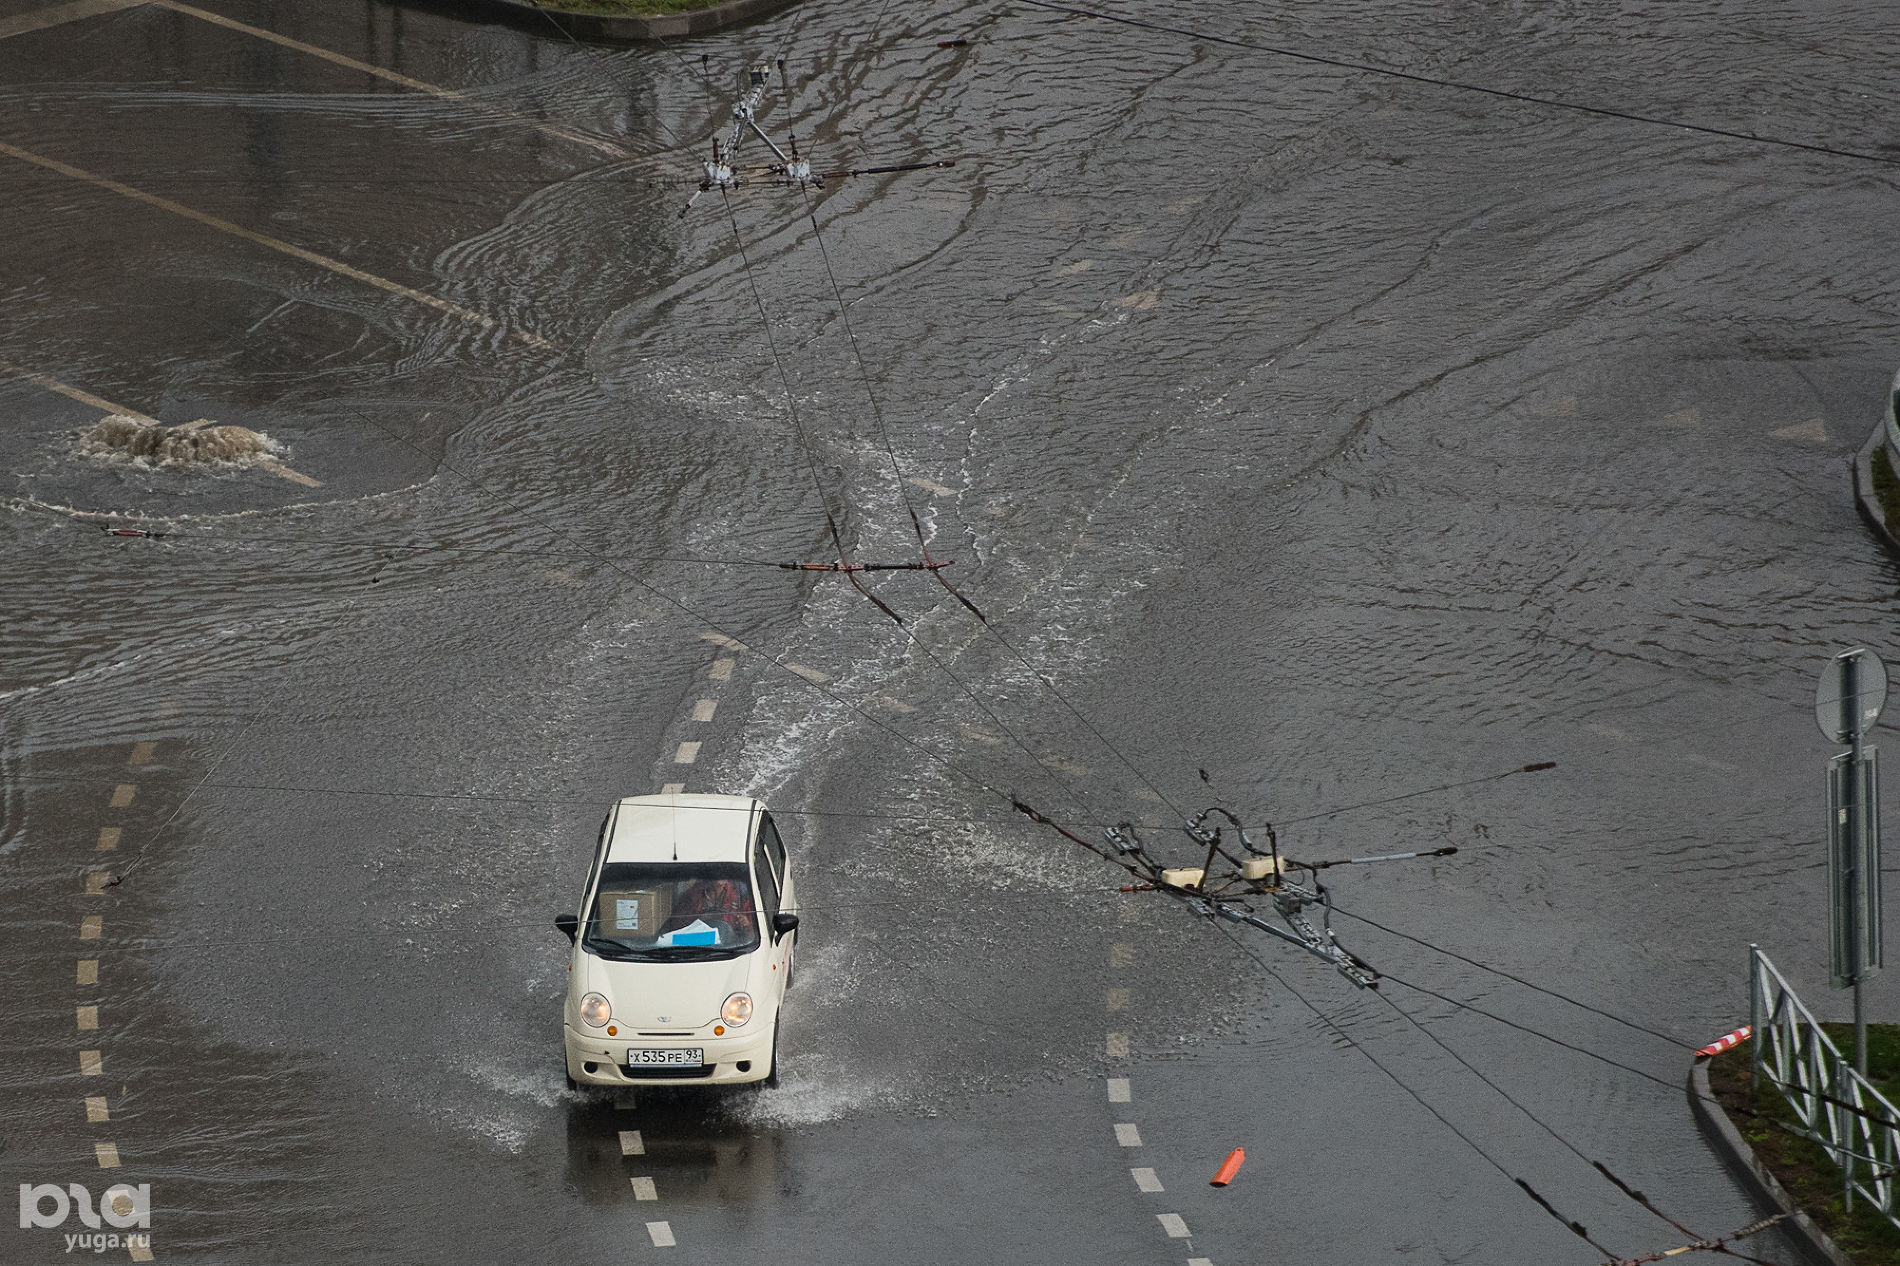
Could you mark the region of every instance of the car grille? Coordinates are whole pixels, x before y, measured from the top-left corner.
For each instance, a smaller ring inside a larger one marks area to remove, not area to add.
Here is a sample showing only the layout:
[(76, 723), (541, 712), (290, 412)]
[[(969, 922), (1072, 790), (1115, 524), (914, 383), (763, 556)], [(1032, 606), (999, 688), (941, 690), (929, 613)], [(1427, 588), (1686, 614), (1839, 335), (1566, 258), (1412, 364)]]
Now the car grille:
[(622, 1065), (622, 1072), (630, 1078), (655, 1079), (692, 1079), (710, 1077), (716, 1069), (716, 1065), (709, 1064), (696, 1066), (666, 1065)]

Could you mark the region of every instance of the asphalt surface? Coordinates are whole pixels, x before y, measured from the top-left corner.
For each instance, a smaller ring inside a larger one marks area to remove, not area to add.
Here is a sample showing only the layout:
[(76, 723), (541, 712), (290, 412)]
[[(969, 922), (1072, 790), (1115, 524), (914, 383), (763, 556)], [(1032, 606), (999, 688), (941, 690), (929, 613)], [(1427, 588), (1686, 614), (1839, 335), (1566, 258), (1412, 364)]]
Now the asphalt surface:
[[(1758, 941), (1827, 1015), (1820, 797), (1826, 755), (1809, 703), (1822, 659), (1856, 643), (1888, 651), (1897, 572), (1855, 519), (1845, 460), (1877, 420), (1897, 349), (1892, 126), (1900, 85), (1877, 4), (1502, 7), (1143, 5), (1149, 20), (1421, 74), (1861, 153), (1829, 155), (1501, 99), (1030, 7), (820, 1), (681, 47), (614, 50), (428, 8), (333, 0), (71, 7), (27, 31), (38, 0), (0, 0), (0, 457), (6, 638), (0, 643), (1, 1163), (9, 1184), (151, 1185), (150, 1259), (220, 1263), (679, 1262), (1500, 1263), (1602, 1260), (1512, 1183), (1518, 1177), (1619, 1255), (1684, 1242), (1591, 1169), (1597, 1159), (1698, 1234), (1732, 1231), (1757, 1215), (1697, 1134), (1682, 1093), (1688, 1050), (1746, 1020), (1746, 947)], [(670, 785), (763, 796), (785, 825), (806, 913), (779, 1090), (606, 1098), (563, 1090), (558, 1029), (567, 945), (550, 920), (574, 904), (604, 803)], [(1012, 794), (1087, 834), (1124, 819), (1185, 862), (1172, 822), (1217, 798), (1307, 860), (1457, 845), (1454, 858), (1330, 871), (1340, 938), (1391, 978), (1373, 995), (1268, 937), (1225, 933), (1009, 809)], [(680, 214), (748, 64), (785, 57), (763, 121), (830, 169), (955, 157), (954, 169), (704, 195)], [(113, 411), (254, 428), (279, 445), (269, 465), (151, 466), (84, 440)], [(868, 578), (902, 628), (837, 576), (774, 567), (835, 557), (828, 513), (853, 559), (915, 561), (911, 513), (985, 624), (921, 572)], [(63, 1260), (69, 1233), (6, 1220), (5, 1261)], [(1206, 1182), (1233, 1146), (1249, 1156), (1232, 1188)]]

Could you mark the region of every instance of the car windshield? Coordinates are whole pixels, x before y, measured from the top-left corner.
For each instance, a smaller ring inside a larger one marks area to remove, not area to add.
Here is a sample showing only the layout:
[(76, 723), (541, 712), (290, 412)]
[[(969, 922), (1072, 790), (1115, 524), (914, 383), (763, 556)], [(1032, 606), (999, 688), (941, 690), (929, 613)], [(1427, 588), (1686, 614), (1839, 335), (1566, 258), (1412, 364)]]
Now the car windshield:
[(735, 957), (759, 946), (758, 919), (747, 868), (741, 863), (607, 863), (603, 868), (595, 899), (589, 911), (583, 944), (587, 950), (605, 958), (647, 961), (673, 961)]

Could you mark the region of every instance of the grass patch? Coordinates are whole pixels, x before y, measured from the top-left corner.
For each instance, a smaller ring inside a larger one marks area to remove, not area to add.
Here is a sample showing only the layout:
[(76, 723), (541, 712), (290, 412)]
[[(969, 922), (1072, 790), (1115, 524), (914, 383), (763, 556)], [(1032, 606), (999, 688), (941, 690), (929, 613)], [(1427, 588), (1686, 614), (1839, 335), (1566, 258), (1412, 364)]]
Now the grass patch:
[[(1798, 1204), (1858, 1266), (1900, 1266), (1900, 1230), (1858, 1196), (1851, 1214), (1844, 1208), (1842, 1172), (1820, 1145), (1780, 1128), (1797, 1120), (1779, 1091), (1763, 1079), (1751, 1095), (1748, 1083), (1751, 1045), (1744, 1044), (1710, 1061), (1710, 1086), (1739, 1132)], [(1868, 1076), (1890, 1100), (1900, 1102), (1900, 1025), (1868, 1025)], [(1852, 1025), (1826, 1023), (1822, 1028), (1844, 1053), (1852, 1051)]]
[(1871, 460), (1873, 492), (1885, 522), (1890, 530), (1900, 536), (1900, 475), (1896, 474), (1889, 456), (1887, 445), (1883, 443), (1876, 447)]
[(541, 0), (541, 7), (558, 12), (563, 11), (607, 15), (647, 17), (709, 8), (722, 0)]

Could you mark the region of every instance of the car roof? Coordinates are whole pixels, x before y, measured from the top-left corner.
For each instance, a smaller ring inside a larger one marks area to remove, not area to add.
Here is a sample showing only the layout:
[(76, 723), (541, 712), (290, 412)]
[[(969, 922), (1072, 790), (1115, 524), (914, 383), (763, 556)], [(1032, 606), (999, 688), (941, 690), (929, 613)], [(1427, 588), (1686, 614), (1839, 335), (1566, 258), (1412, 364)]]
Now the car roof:
[(614, 807), (606, 858), (607, 862), (656, 862), (677, 860), (682, 862), (745, 861), (755, 822), (764, 809), (762, 802), (747, 796), (680, 793), (621, 798)]

